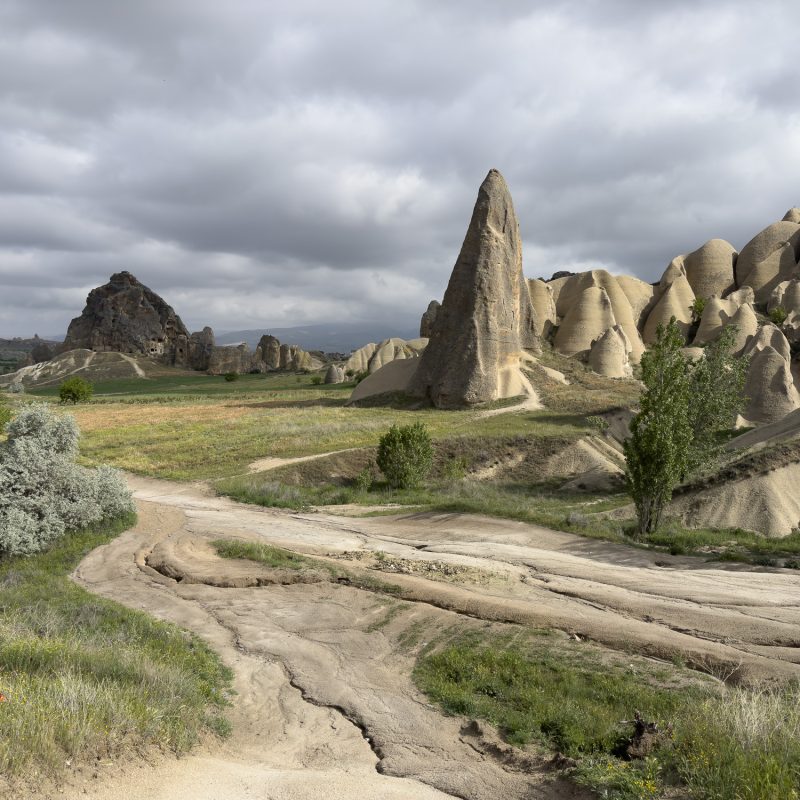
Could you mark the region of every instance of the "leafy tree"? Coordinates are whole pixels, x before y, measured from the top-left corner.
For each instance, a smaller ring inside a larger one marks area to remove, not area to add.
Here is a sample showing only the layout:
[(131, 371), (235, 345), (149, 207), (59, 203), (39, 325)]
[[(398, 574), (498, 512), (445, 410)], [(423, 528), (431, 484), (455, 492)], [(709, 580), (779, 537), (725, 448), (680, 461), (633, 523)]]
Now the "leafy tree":
[(90, 399), (93, 393), (93, 385), (84, 379), (78, 376), (73, 376), (62, 382), (59, 388), (59, 396), (62, 403), (70, 402), (74, 404), (87, 401)]
[(639, 536), (658, 529), (664, 508), (671, 499), (674, 488), (693, 473), (711, 464), (718, 457), (721, 447), (719, 433), (730, 428), (745, 402), (742, 393), (749, 359), (735, 357), (732, 352), (737, 331), (735, 326), (726, 327), (720, 337), (705, 348), (703, 357), (693, 363), (682, 354), (683, 337), (673, 317), (667, 327), (659, 326), (656, 344), (642, 356), (641, 367), (645, 389), (640, 402), (640, 411), (630, 424), (631, 436), (624, 444), (627, 484), (637, 510)]
[(399, 427), (394, 425), (380, 439), (376, 461), (378, 466), (386, 477), (391, 488), (411, 488), (420, 484), (428, 474), (432, 464), (433, 450), (430, 436), (425, 425), (421, 421), (412, 425)]
[(658, 528), (664, 508), (671, 498), (673, 490), (687, 473), (692, 430), (688, 411), (691, 395), (688, 361), (681, 351), (684, 344), (683, 336), (673, 317), (667, 327), (660, 325), (657, 330), (657, 341), (650, 350), (643, 354), (641, 361), (641, 378), (646, 387), (640, 402), (640, 411), (630, 423), (631, 436), (624, 444), (628, 488), (636, 506), (639, 536), (650, 533)]
[(707, 301), (705, 298), (699, 297), (695, 297), (693, 304), (689, 307), (692, 315), (692, 321), (695, 323), (699, 323), (702, 317)]
[(733, 348), (737, 334), (737, 326), (729, 325), (724, 328), (720, 336), (704, 348), (704, 357), (689, 365), (690, 379), (690, 400), (688, 408), (692, 437), (685, 477), (713, 463), (718, 457), (721, 450), (720, 433), (733, 427), (737, 414), (743, 410), (746, 400), (742, 393), (749, 365), (749, 357), (737, 357), (733, 355)]

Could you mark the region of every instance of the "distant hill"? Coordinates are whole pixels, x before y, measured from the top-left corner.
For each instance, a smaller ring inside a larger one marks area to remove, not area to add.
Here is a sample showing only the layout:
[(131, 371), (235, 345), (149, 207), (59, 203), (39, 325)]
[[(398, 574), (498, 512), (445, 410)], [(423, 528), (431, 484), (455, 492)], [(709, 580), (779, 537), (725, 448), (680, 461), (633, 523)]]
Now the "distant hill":
[(0, 374), (11, 372), (17, 369), (18, 365), (29, 355), (34, 348), (44, 345), (54, 346), (58, 342), (48, 339), (42, 339), (38, 337), (30, 338), (21, 338), (18, 337), (10, 339), (0, 338)]
[(221, 345), (245, 342), (252, 348), (256, 347), (262, 335), (270, 334), (278, 338), (282, 343), (298, 345), (306, 351), (319, 350), (326, 352), (348, 353), (369, 342), (378, 342), (391, 337), (410, 339), (419, 337), (418, 326), (410, 323), (394, 325), (380, 322), (362, 323), (334, 323), (282, 328), (276, 327), (250, 330), (230, 331), (216, 335), (216, 342)]

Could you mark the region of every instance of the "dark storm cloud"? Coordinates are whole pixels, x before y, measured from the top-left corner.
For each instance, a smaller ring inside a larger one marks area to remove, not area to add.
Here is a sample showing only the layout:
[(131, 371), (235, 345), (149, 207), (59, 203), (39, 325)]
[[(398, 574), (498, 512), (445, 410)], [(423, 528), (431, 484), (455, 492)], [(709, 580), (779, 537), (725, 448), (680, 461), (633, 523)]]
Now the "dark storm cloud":
[(87, 292), (118, 269), (128, 269), (167, 298), (193, 328), (209, 323), (218, 329), (297, 324), (341, 318), (398, 322), (417, 317), (430, 298), (441, 296), (463, 236), (478, 185), (491, 166), (502, 170), (511, 188), (523, 230), (526, 273), (547, 276), (556, 269), (602, 266), (655, 280), (672, 257), (718, 235), (738, 247), (800, 199), (795, 39), (800, 10), (794, 3), (717, 0), (652, 4), (633, 0), (493, 3), (477, 0), (264, 3), (260, 0), (109, 3), (99, 0), (6, 0), (0, 7), (0, 335), (58, 332), (80, 311)]

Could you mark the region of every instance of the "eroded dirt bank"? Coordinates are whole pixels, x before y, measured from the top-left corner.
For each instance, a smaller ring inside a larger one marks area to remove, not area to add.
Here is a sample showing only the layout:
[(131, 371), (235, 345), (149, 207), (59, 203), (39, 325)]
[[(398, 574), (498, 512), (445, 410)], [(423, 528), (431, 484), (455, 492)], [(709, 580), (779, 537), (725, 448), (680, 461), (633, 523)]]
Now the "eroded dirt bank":
[[(237, 695), (232, 714), (234, 737), (215, 751), (126, 772), (95, 785), (90, 781), (67, 791), (97, 800), (131, 798), (387, 798), (558, 798), (582, 796), (571, 786), (555, 782), (544, 767), (526, 775), (486, 754), (454, 719), (445, 718), (429, 706), (410, 682), (411, 657), (395, 644), (399, 627), (429, 638), (465, 618), (514, 621), (557, 628), (617, 648), (666, 657), (675, 654), (722, 676), (781, 679), (800, 676), (800, 581), (790, 573), (709, 568), (696, 560), (651, 554), (513, 522), (457, 515), (426, 514), (392, 518), (355, 519), (252, 508), (210, 495), (203, 487), (131, 478), (141, 511), (138, 527), (86, 557), (74, 578), (92, 591), (183, 625), (205, 637), (235, 670)], [(323, 579), (310, 583), (272, 583), (267, 569), (251, 563), (218, 559), (208, 542), (223, 537), (253, 539), (328, 558), (398, 586), (407, 603), (392, 611), (385, 597)]]

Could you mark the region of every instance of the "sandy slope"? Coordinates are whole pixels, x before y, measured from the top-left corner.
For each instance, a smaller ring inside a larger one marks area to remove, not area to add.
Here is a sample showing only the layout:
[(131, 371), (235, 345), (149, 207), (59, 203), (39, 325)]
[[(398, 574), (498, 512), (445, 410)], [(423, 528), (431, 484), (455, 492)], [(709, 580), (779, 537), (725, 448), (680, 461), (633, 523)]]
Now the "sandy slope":
[[(425, 632), (453, 623), (457, 611), (477, 617), (552, 626), (613, 646), (665, 657), (677, 653), (720, 674), (781, 679), (800, 676), (800, 582), (792, 573), (707, 568), (697, 560), (650, 554), (519, 523), (464, 515), (420, 514), (396, 518), (349, 519), (325, 514), (295, 514), (243, 506), (212, 496), (202, 487), (131, 478), (142, 511), (137, 528), (87, 556), (74, 577), (92, 591), (174, 621), (203, 635), (236, 670), (234, 738), (219, 750), (120, 774), (97, 786), (76, 780), (64, 795), (101, 800), (175, 798), (426, 798), (558, 798), (580, 796), (570, 787), (552, 783), (544, 769), (526, 773), (506, 768), (467, 736), (457, 720), (445, 718), (428, 705), (410, 683), (411, 660), (391, 644), (391, 626), (375, 626), (387, 606), (378, 595), (327, 582), (259, 586), (261, 566), (217, 559), (207, 539), (230, 536), (265, 540), (300, 551), (321, 554), (376, 550), (411, 561), (435, 560), (471, 567), (469, 580), (429, 580), (415, 573), (381, 576), (401, 586), (407, 599), (423, 601), (403, 606), (404, 626), (417, 621)], [(187, 577), (179, 583), (161, 573)]]

